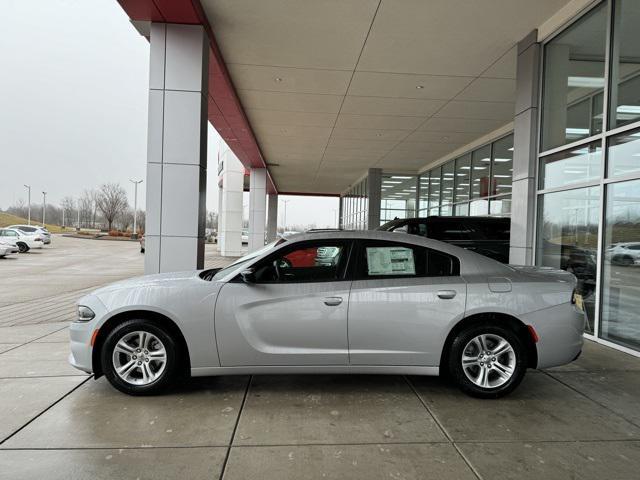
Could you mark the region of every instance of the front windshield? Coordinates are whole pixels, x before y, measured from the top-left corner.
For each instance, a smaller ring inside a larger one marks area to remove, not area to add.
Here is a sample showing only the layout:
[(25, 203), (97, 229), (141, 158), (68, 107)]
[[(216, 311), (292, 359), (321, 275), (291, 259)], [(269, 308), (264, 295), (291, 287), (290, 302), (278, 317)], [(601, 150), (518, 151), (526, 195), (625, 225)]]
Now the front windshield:
[(218, 271), (211, 279), (215, 281), (220, 279), (235, 271), (239, 271), (243, 265), (267, 252), (283, 242), (283, 239), (279, 239), (266, 245), (260, 249), (250, 253), (238, 259), (229, 265)]

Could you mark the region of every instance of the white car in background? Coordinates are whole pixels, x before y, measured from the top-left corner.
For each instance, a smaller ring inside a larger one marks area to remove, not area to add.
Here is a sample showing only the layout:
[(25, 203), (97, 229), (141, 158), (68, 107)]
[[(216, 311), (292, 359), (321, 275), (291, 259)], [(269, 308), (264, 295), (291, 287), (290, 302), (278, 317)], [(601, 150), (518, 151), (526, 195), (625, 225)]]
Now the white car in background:
[(43, 248), (44, 242), (42, 236), (35, 234), (29, 234), (25, 233), (20, 230), (11, 228), (0, 229), (0, 242), (8, 243), (17, 247), (20, 253), (24, 253), (32, 249), (39, 249)]
[(242, 244), (248, 244), (249, 240), (249, 232), (246, 230), (242, 230), (241, 235), (241, 240)]
[(2, 242), (0, 240), (0, 258), (3, 258), (8, 255), (19, 252), (19, 248), (16, 246), (8, 243)]
[(39, 235), (42, 239), (44, 244), (47, 245), (51, 243), (51, 235), (49, 231), (44, 226), (30, 225), (11, 225), (6, 228), (12, 229), (16, 229), (27, 234)]
[(629, 266), (635, 264), (640, 263), (640, 242), (620, 242), (622, 243), (617, 243), (608, 248), (605, 254), (605, 257), (610, 260), (611, 263), (617, 265)]

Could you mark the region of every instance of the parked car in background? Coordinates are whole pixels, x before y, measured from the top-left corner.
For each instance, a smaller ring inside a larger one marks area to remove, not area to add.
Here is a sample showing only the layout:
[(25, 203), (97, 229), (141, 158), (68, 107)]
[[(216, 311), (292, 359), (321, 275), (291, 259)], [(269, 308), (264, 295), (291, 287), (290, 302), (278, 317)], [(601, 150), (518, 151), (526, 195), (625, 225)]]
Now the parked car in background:
[(371, 231), (307, 233), (280, 239), (222, 269), (155, 274), (126, 280), (98, 289), (79, 300), (77, 318), (70, 326), (71, 353), (69, 359), (76, 368), (105, 377), (117, 389), (132, 395), (157, 394), (186, 372), (194, 376), (239, 374), (366, 373), (426, 375), (448, 374), (465, 393), (484, 398), (497, 398), (515, 390), (529, 368), (547, 368), (568, 363), (579, 356), (583, 341), (584, 316), (582, 298), (575, 292), (576, 278), (570, 273), (549, 268), (531, 267), (514, 268), (456, 246), (418, 236)]
[(421, 218), (395, 219), (377, 228), (377, 230), (417, 235), (449, 243), (475, 252), (503, 263), (509, 263), (510, 223), (510, 218), (492, 217), (448, 216), (431, 216)]
[(0, 241), (12, 244), (19, 248), (19, 253), (24, 253), (32, 249), (42, 249), (44, 244), (43, 239), (40, 235), (34, 234), (28, 234), (17, 229), (8, 228), (0, 229)]
[(16, 246), (9, 243), (6, 243), (2, 241), (0, 241), (0, 258), (2, 258), (8, 255), (19, 252), (19, 248)]
[(140, 238), (139, 242), (140, 244), (140, 252), (144, 254), (145, 252), (145, 238), (144, 233)]
[(613, 264), (627, 266), (640, 263), (640, 242), (622, 242), (612, 245), (605, 253), (605, 257)]
[(43, 244), (47, 245), (51, 243), (51, 235), (49, 231), (44, 226), (30, 225), (12, 225), (6, 228), (17, 229), (25, 233), (30, 234), (39, 235), (43, 240)]

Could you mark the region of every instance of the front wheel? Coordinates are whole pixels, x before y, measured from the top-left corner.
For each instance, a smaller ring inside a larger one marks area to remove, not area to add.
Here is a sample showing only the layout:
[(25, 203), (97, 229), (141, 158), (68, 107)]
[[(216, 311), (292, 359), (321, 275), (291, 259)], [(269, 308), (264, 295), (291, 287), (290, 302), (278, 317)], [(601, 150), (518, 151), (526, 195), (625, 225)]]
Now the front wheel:
[(19, 250), (19, 253), (25, 253), (30, 249), (27, 244), (23, 243), (23, 242), (16, 243)]
[(481, 398), (498, 398), (508, 394), (517, 387), (525, 375), (527, 366), (526, 351), (518, 335), (510, 329), (500, 325), (475, 325), (463, 330), (454, 338), (449, 357), (449, 371), (461, 390), (470, 395)]
[(155, 323), (145, 319), (132, 319), (119, 325), (109, 333), (102, 347), (101, 356), (102, 367), (105, 375), (110, 383), (119, 390), (130, 395), (150, 395), (159, 393), (171, 385), (176, 377), (178, 358), (177, 345), (169, 333)]

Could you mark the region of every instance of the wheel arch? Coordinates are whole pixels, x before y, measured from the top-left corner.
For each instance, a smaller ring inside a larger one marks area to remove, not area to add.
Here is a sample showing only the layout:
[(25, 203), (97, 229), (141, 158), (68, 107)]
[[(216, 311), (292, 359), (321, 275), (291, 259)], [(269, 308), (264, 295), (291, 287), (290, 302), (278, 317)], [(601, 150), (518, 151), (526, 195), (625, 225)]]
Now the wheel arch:
[(103, 371), (100, 357), (100, 353), (105, 340), (111, 331), (118, 325), (128, 320), (137, 319), (151, 320), (166, 328), (179, 345), (180, 367), (187, 376), (190, 372), (190, 356), (188, 346), (185, 337), (177, 324), (170, 318), (160, 313), (153, 311), (141, 309), (119, 312), (107, 320), (100, 327), (95, 339), (92, 351), (92, 368), (95, 379), (103, 375)]
[(459, 332), (470, 326), (479, 324), (485, 322), (492, 322), (500, 325), (507, 326), (511, 329), (522, 339), (527, 350), (527, 359), (528, 367), (532, 368), (536, 368), (538, 361), (536, 344), (526, 324), (516, 317), (505, 313), (493, 312), (487, 312), (473, 314), (462, 319), (452, 327), (447, 336), (443, 346), (440, 361), (441, 372), (448, 364), (450, 350), (454, 339)]

